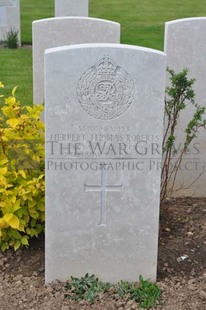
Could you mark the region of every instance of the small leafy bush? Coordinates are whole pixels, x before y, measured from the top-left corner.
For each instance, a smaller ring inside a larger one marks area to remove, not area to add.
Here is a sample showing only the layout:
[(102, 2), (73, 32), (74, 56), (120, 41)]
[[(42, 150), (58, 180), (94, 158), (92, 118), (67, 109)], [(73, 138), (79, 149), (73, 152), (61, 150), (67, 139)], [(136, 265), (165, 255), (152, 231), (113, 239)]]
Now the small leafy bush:
[[(28, 246), (28, 242), (31, 237), (37, 237), (44, 230), (45, 212), (45, 206), (44, 195), (45, 191), (44, 170), (44, 125), (40, 119), (40, 114), (43, 109), (42, 105), (26, 106), (22, 106), (15, 96), (16, 87), (14, 88), (10, 97), (4, 99), (4, 103), (0, 110), (0, 248), (3, 252), (10, 247), (16, 250), (22, 246)], [(3, 84), (0, 82), (0, 87), (3, 88)]]
[(133, 290), (131, 293), (131, 299), (132, 299), (139, 303), (140, 307), (146, 309), (148, 309), (155, 305), (158, 301), (160, 301), (161, 294), (161, 290), (160, 289), (156, 284), (151, 282), (148, 280), (144, 280), (142, 276), (140, 274), (139, 281), (140, 283), (138, 288), (134, 289)]
[(2, 46), (7, 48), (14, 49), (18, 48), (18, 31), (14, 30), (15, 29), (10, 29), (6, 34), (6, 35), (3, 40), (0, 41), (2, 42), (0, 42)]
[(130, 298), (130, 299), (134, 300), (138, 303), (140, 307), (145, 309), (149, 309), (157, 303), (160, 302), (161, 295), (161, 291), (159, 287), (155, 284), (151, 282), (148, 280), (144, 280), (142, 276), (140, 274), (139, 279), (139, 285), (135, 284), (130, 284), (129, 282), (125, 281), (121, 281), (117, 284), (116, 289), (117, 287), (117, 294), (122, 297), (129, 294)]
[(85, 300), (91, 302), (92, 302), (97, 298), (100, 293), (104, 293), (108, 291), (110, 289), (111, 285), (107, 283), (105, 284), (99, 281), (100, 280), (93, 275), (86, 274), (84, 277), (79, 278), (71, 277), (71, 281), (70, 282), (66, 284), (65, 289), (70, 291), (70, 293), (65, 293), (65, 298), (67, 298), (75, 300)]
[(64, 297), (67, 298), (78, 301), (81, 300), (85, 300), (93, 303), (95, 299), (97, 299), (100, 293), (105, 293), (112, 289), (114, 293), (119, 295), (120, 297), (129, 296), (129, 299), (133, 300), (137, 302), (141, 308), (148, 309), (160, 302), (161, 294), (161, 290), (157, 285), (153, 283), (148, 280), (144, 280), (140, 274), (139, 280), (139, 284), (134, 283), (132, 284), (126, 281), (121, 281), (116, 285), (112, 285), (108, 283), (105, 284), (101, 282), (93, 275), (86, 274), (84, 277), (80, 278), (81, 279), (72, 277), (70, 282), (66, 283), (65, 288), (67, 292)]
[[(206, 129), (206, 121), (205, 116), (206, 108), (195, 102), (195, 93), (193, 89), (195, 80), (188, 77), (188, 69), (183, 69), (180, 73), (175, 73), (174, 70), (168, 68), (167, 70), (170, 80), (170, 86), (166, 87), (165, 110), (164, 108), (165, 120), (165, 131), (163, 139), (163, 159), (161, 177), (161, 202), (167, 197), (170, 197), (173, 193), (178, 173), (180, 172), (180, 166), (184, 156), (187, 152), (193, 140), (198, 137), (200, 127)], [(177, 142), (176, 132), (177, 126), (180, 121), (180, 117), (182, 113), (189, 105), (194, 111), (193, 115), (185, 128), (185, 138), (183, 139), (181, 148), (178, 150), (179, 146)], [(198, 180), (202, 173), (195, 179), (191, 180), (191, 184), (185, 187), (189, 187)], [(170, 167), (173, 160), (173, 168)]]
[(133, 287), (129, 282), (125, 281), (120, 281), (116, 286), (117, 294), (122, 297), (126, 295), (131, 294), (133, 290)]

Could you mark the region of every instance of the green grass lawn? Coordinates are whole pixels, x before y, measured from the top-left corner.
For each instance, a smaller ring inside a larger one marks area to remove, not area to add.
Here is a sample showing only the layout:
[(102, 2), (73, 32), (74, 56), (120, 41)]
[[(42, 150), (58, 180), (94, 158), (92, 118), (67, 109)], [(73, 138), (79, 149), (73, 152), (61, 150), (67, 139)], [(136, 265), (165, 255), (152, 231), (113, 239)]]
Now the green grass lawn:
[(54, 17), (54, 1), (56, 0), (21, 0), (21, 22), (22, 42), (24, 44), (31, 44), (32, 42), (32, 21), (45, 18)]
[(18, 98), (22, 103), (27, 104), (31, 104), (32, 100), (32, 58), (31, 49), (14, 49), (16, 50), (8, 49), (0, 49), (0, 80), (5, 84), (5, 89), (3, 89), (3, 93), (6, 95), (10, 94), (13, 87), (17, 85), (18, 87), (17, 92)]
[[(99, 1), (95, 0), (90, 0), (90, 16), (93, 17), (106, 19), (116, 21), (121, 24), (121, 42), (127, 44), (133, 44), (163, 50), (164, 32), (164, 23), (170, 20), (187, 17), (206, 16), (206, 8), (205, 1), (199, 0), (172, 0), (103, 0)], [(27, 104), (32, 102), (32, 50), (22, 49), (12, 50), (0, 49), (0, 81), (2, 81), (7, 85), (6, 94), (13, 86), (18, 85), (18, 92), (19, 98), (23, 103)], [(31, 29), (32, 21), (38, 19), (50, 17), (54, 16), (54, 0), (21, 0), (21, 24), (22, 40), (23, 44), (31, 44), (32, 40)]]

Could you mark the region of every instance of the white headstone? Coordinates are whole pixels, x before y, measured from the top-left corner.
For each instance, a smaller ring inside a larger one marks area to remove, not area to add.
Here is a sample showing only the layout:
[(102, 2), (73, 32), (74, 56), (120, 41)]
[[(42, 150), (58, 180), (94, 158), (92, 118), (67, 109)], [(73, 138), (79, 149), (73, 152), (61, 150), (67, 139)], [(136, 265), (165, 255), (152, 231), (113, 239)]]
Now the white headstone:
[[(167, 66), (179, 73), (181, 71), (185, 68), (189, 68), (189, 77), (197, 79), (194, 88), (196, 94), (195, 101), (202, 106), (206, 106), (206, 63), (205, 59), (206, 49), (206, 17), (202, 18), (192, 18), (176, 20), (166, 23), (165, 34), (165, 52), (167, 55)], [(189, 196), (202, 197), (206, 196), (205, 186), (206, 182), (205, 166), (206, 154), (206, 142), (205, 137), (206, 133), (204, 129), (200, 129), (198, 136), (199, 137), (192, 142), (189, 152), (184, 156), (180, 167), (181, 171), (177, 176), (175, 190), (174, 194), (178, 196)], [(182, 113), (176, 136), (177, 138), (177, 146), (185, 140), (185, 130), (186, 126), (191, 119), (195, 109), (187, 107)]]
[(104, 281), (115, 282), (121, 280), (137, 281), (140, 274), (147, 278), (156, 279), (158, 231), (159, 216), (160, 170), (156, 166), (156, 158), (161, 158), (166, 60), (164, 54), (158, 51), (139, 47), (115, 44), (85, 44), (47, 50), (45, 55), (46, 125), (46, 283), (56, 279), (65, 280), (72, 276), (83, 276), (88, 272), (94, 274)]
[(106, 20), (82, 17), (64, 17), (62, 18), (53, 18), (40, 20), (33, 22), (33, 97), (34, 103), (38, 104), (44, 102), (44, 53), (46, 49), (65, 45), (85, 43), (120, 43), (120, 24)]
[(89, 5), (89, 0), (55, 0), (55, 17), (72, 16), (81, 16), (88, 17)]
[(0, 0), (0, 40), (5, 40), (6, 38), (7, 33), (12, 30), (13, 31), (18, 31), (18, 36), (19, 44), (20, 46), (21, 39), (20, 20), (20, 5), (19, 0)]
[(0, 27), (4, 26), (5, 27), (7, 23), (7, 10), (5, 6), (0, 6)]

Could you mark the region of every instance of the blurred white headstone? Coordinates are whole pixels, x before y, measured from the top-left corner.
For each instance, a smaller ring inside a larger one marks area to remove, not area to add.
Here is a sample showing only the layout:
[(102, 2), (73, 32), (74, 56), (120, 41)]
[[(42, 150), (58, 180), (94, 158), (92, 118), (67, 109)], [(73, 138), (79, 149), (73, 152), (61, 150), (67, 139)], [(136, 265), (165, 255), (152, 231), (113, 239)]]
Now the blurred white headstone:
[(89, 5), (89, 0), (55, 0), (55, 17), (72, 16), (79, 16), (88, 17)]
[(12, 30), (14, 32), (18, 32), (18, 40), (19, 46), (21, 42), (21, 38), (20, 19), (20, 4), (19, 0), (0, 0), (0, 40), (5, 40), (8, 32)]

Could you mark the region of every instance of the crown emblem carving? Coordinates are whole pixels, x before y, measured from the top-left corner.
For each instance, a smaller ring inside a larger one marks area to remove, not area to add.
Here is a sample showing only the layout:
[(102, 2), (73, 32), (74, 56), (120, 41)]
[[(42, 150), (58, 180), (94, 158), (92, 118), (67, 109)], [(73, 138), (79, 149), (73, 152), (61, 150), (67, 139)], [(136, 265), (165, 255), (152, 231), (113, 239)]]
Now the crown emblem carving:
[(113, 60), (107, 56), (104, 56), (102, 59), (98, 60), (96, 64), (95, 65), (97, 72), (98, 75), (115, 75), (115, 71), (117, 67), (117, 65), (114, 60)]
[(107, 55), (105, 55), (97, 61), (93, 66), (89, 68), (83, 73), (78, 82), (77, 87), (77, 97), (80, 104), (84, 111), (91, 116), (97, 119), (104, 120), (110, 120), (115, 119), (120, 116), (124, 114), (130, 107), (132, 103), (134, 95), (134, 83), (129, 74), (122, 68), (116, 64), (116, 62)]

